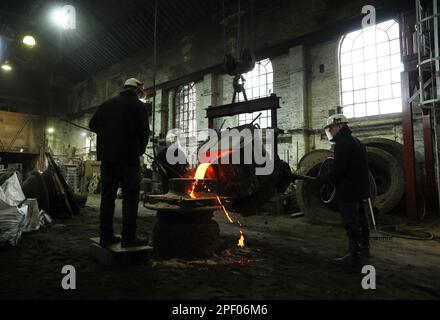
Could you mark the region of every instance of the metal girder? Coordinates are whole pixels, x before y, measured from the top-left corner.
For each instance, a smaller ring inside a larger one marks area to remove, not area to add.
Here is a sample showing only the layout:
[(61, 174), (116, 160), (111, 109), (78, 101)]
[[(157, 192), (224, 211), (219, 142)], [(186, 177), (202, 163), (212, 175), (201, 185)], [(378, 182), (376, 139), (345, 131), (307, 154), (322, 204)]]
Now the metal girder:
[[(273, 94), (271, 96), (263, 98), (256, 99), (219, 106), (214, 107), (210, 107), (206, 109), (207, 113), (206, 117), (210, 120), (221, 117), (239, 115), (237, 114), (248, 113), (266, 110), (275, 110), (280, 108), (279, 103), (280, 98)], [(272, 114), (272, 118), (275, 116), (276, 112)], [(276, 121), (275, 126), (276, 128)]]
[(404, 149), (404, 162), (405, 184), (407, 211), (407, 217), (413, 219), (417, 219), (416, 184), (415, 157), (413, 124), (412, 109), (412, 105), (408, 102), (410, 97), (410, 73), (406, 71), (401, 73), (402, 99), (403, 120), (402, 118)]

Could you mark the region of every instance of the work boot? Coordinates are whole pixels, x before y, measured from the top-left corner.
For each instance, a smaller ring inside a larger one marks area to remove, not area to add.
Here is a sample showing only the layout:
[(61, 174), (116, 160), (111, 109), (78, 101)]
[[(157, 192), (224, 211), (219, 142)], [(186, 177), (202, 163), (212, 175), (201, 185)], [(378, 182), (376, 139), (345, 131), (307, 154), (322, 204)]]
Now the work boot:
[(121, 247), (125, 248), (132, 247), (137, 247), (144, 246), (148, 245), (148, 240), (136, 237), (135, 238), (127, 240), (123, 239), (121, 243)]
[(100, 246), (103, 247), (108, 247), (110, 246), (118, 243), (121, 242), (121, 237), (119, 236), (115, 236), (113, 235), (112, 237), (108, 238), (101, 237), (100, 240)]
[(363, 258), (368, 259), (370, 256), (370, 246), (367, 244), (361, 244), (359, 245), (360, 251), (360, 256)]
[(356, 266), (360, 265), (361, 263), (361, 254), (360, 247), (358, 243), (354, 241), (350, 241), (349, 244), (349, 248), (348, 253), (341, 257), (335, 258), (334, 261), (345, 265)]

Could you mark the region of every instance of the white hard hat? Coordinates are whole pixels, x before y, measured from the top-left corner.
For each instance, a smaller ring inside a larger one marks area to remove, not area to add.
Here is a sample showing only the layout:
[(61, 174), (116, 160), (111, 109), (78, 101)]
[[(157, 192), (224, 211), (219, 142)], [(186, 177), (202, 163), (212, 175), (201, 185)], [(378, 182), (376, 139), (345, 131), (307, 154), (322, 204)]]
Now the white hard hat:
[(327, 119), (327, 120), (325, 128), (327, 128), (333, 125), (342, 124), (348, 124), (348, 120), (347, 119), (343, 114), (335, 114), (331, 116)]
[(140, 81), (134, 78), (129, 78), (131, 79), (126, 80), (123, 87), (129, 86), (137, 88), (143, 91), (145, 90), (143, 86), (144, 85), (143, 82)]

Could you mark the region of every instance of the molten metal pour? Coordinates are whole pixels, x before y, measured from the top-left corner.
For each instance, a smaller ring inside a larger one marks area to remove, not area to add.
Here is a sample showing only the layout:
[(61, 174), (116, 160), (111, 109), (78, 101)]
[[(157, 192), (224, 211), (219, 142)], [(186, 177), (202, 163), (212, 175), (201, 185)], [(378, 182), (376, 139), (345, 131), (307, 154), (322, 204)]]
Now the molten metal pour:
[[(205, 175), (205, 174), (211, 163), (201, 163), (197, 168), (194, 177), (195, 181), (188, 192), (188, 194), (192, 199), (196, 199), (195, 191), (197, 184), (199, 180), (204, 179)], [(236, 221), (240, 228), (240, 237), (238, 241), (237, 246), (241, 247), (242, 249), (245, 245), (244, 244), (244, 235), (242, 229), (242, 225), (236, 216), (234, 215)], [(230, 215), (223, 204), (222, 203), (219, 197), (217, 196), (217, 200), (219, 204), (222, 208), (228, 221), (232, 224), (234, 223)]]

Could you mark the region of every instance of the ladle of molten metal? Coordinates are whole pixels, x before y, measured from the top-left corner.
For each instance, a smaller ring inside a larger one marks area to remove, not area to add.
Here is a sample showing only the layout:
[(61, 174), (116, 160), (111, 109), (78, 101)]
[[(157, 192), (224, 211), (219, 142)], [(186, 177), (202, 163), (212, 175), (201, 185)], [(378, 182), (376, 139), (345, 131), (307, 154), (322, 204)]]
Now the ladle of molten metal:
[[(194, 175), (195, 182), (192, 185), (189, 191), (188, 190), (188, 194), (192, 199), (196, 199), (197, 197), (195, 193), (195, 189), (197, 185), (198, 181), (204, 179), (207, 170), (211, 164), (212, 163), (202, 163), (200, 164), (199, 164)], [(237, 246), (241, 247), (242, 248), (245, 246), (244, 241), (245, 240), (244, 235), (242, 230), (242, 226), (240, 222), (234, 214), (236, 221), (240, 228), (240, 237), (238, 241)], [(234, 222), (233, 220), (218, 196), (217, 195), (217, 200), (219, 204), (222, 208), (229, 223), (233, 224)]]

